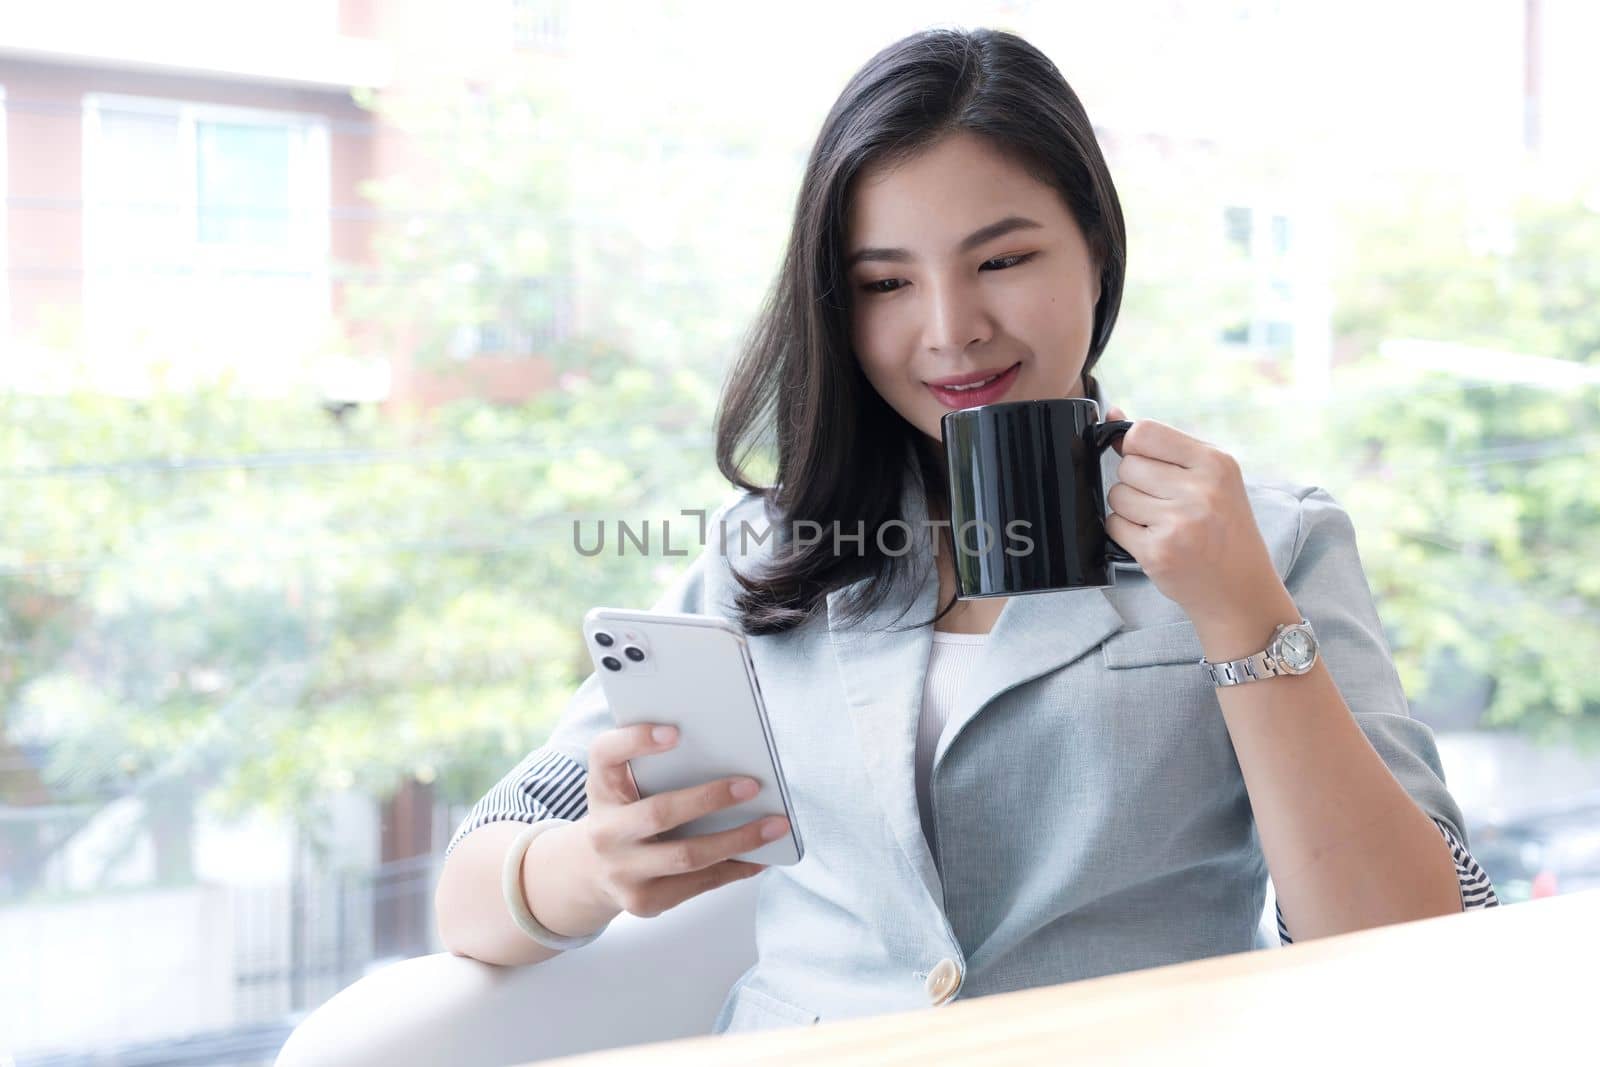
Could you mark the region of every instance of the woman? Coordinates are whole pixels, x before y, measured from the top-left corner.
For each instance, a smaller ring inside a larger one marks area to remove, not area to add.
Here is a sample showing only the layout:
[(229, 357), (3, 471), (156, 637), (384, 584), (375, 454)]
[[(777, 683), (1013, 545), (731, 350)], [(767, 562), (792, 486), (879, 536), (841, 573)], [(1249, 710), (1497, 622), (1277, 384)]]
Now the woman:
[[(1124, 273), (1124, 225), (1113, 185), (1081, 104), (1049, 60), (1015, 35), (982, 31), (920, 33), (883, 50), (852, 79), (826, 119), (808, 164), (779, 282), (724, 392), (718, 419), (718, 465), (741, 490), (716, 515), (724, 529), (655, 607), (732, 617), (747, 632), (808, 853), (802, 863), (765, 872), (758, 911), (759, 962), (732, 989), (715, 1029), (752, 1029), (883, 1012), (1256, 948), (1269, 873), (1283, 942), (1496, 904), (1488, 879), (1471, 858), (1429, 729), (1409, 718), (1344, 511), (1320, 488), (1248, 482), (1228, 454), (1156, 420), (1138, 420), (1123, 438), (1107, 531), (1137, 559), (1112, 587), (957, 602), (948, 546), (887, 556), (870, 534), (860, 542), (793, 538), (798, 521), (872, 532), (895, 518), (918, 530), (947, 513), (938, 419), (954, 406), (1029, 398), (1103, 396), (1092, 374), (1117, 318)], [(625, 761), (672, 745), (675, 731), (614, 727), (591, 675), (548, 740), (480, 801), (452, 840), (439, 894), (440, 925), (451, 951), (504, 963), (534, 962), (587, 942), (620, 910), (649, 915), (762, 868), (728, 858), (762, 844), (762, 822), (695, 839), (689, 848), (651, 840), (656, 833), (744, 799), (728, 780), (639, 802)], [(1311, 624), (1321, 649), (1309, 672), (1219, 686), (1197, 661), (1224, 663), (1260, 652), (1281, 625)], [(763, 433), (776, 437), (779, 484), (764, 489), (744, 477), (738, 456)], [(509, 853), (523, 897), (501, 898), (500, 871)]]

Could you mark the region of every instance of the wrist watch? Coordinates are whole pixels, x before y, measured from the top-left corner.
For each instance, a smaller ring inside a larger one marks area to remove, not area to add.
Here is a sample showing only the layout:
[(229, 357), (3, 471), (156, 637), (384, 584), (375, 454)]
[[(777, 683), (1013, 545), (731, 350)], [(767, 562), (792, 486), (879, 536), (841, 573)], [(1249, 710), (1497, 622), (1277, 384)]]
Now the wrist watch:
[(1216, 687), (1230, 686), (1282, 675), (1303, 675), (1311, 670), (1319, 655), (1319, 643), (1309, 621), (1303, 618), (1297, 624), (1278, 624), (1265, 650), (1249, 656), (1224, 663), (1212, 663), (1202, 658), (1199, 663), (1211, 677)]

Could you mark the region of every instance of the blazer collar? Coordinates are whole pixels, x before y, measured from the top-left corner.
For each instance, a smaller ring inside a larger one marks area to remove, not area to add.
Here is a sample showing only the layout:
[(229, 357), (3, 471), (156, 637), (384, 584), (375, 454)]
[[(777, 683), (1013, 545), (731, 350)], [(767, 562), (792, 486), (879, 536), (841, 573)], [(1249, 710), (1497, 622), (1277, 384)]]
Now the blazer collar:
[[(846, 626), (845, 603), (873, 580), (867, 577), (826, 596), (830, 641), (841, 675), (844, 696), (878, 800), (903, 851), (936, 902), (943, 906), (942, 887), (921, 827), (915, 784), (914, 755), (925, 677), (933, 643), (931, 619), (939, 611), (937, 574), (926, 528), (927, 504), (917, 478), (908, 476), (900, 513), (914, 530), (913, 548), (903, 559), (910, 565), (876, 610), (854, 627)], [(1123, 627), (1124, 620), (1104, 588), (1089, 588), (1014, 596), (1007, 600), (958, 699), (934, 756), (934, 774), (952, 742), (998, 697), (1016, 687), (1074, 662)]]

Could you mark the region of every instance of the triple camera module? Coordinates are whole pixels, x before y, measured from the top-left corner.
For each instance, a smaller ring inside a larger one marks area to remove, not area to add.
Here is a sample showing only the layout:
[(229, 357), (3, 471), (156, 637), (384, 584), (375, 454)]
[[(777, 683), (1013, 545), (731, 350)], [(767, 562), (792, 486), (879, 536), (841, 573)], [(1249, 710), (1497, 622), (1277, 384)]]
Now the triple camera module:
[[(641, 662), (646, 658), (644, 650), (634, 645), (626, 645), (623, 650), (623, 654), (630, 660), (634, 662)], [(603, 647), (609, 648), (615, 645), (615, 639), (610, 633), (603, 631), (598, 631), (593, 635), (596, 643)], [(613, 671), (620, 671), (624, 665), (616, 657), (608, 655), (601, 658), (602, 665), (607, 669)]]

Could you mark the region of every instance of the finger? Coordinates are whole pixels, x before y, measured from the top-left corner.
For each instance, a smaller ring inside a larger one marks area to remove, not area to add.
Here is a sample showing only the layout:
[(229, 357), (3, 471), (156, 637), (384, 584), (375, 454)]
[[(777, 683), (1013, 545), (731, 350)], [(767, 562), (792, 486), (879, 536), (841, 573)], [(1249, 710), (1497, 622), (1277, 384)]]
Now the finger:
[[(1110, 422), (1122, 421), (1126, 419), (1124, 412), (1118, 407), (1111, 407), (1106, 414), (1105, 421)], [(1119, 433), (1111, 440), (1111, 446), (1118, 455), (1123, 455), (1123, 439), (1125, 434)]]
[(1204, 460), (1207, 450), (1203, 443), (1166, 424), (1150, 419), (1137, 420), (1122, 438), (1122, 455), (1141, 455), (1160, 460), (1185, 468), (1195, 467)]
[(646, 840), (706, 815), (747, 801), (759, 793), (759, 782), (744, 776), (733, 776), (704, 784), (661, 793), (629, 806), (622, 827), (623, 833), (637, 840)]
[(1116, 470), (1118, 484), (1126, 484), (1153, 497), (1170, 500), (1180, 499), (1185, 479), (1184, 469), (1168, 462), (1134, 454), (1124, 456)]
[(1160, 518), (1164, 509), (1170, 507), (1169, 503), (1122, 482), (1118, 482), (1108, 491), (1107, 500), (1114, 513), (1147, 528)]
[(706, 868), (739, 854), (752, 851), (787, 834), (789, 827), (788, 820), (780, 814), (759, 819), (728, 830), (692, 836), (670, 842), (652, 842), (641, 845), (626, 866), (630, 876), (637, 878), (664, 878)]
[(660, 894), (664, 909), (670, 909), (693, 897), (728, 884), (763, 872), (767, 866), (734, 860), (727, 860), (702, 870), (661, 879), (653, 889)]
[(627, 804), (640, 800), (639, 793), (627, 761), (640, 756), (668, 750), (676, 744), (677, 732), (675, 727), (666, 727), (671, 736), (663, 741), (656, 740), (652, 730), (661, 724), (641, 723), (602, 732), (596, 735), (590, 743), (587, 791), (590, 804)]
[(1106, 517), (1105, 525), (1108, 536), (1124, 548), (1139, 562), (1150, 533), (1146, 527), (1135, 523), (1119, 514), (1113, 513)]

